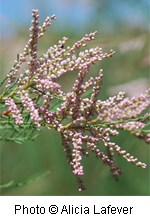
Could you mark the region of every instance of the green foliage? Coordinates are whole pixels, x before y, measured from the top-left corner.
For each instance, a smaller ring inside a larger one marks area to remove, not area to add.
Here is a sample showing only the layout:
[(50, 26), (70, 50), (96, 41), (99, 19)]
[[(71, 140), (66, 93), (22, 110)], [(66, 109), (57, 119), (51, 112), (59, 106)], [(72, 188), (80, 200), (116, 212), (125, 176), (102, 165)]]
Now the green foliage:
[(29, 140), (35, 140), (35, 139), (39, 134), (38, 130), (37, 132), (37, 127), (28, 123), (29, 124), (20, 125), (16, 125), (14, 122), (14, 120), (10, 120), (10, 119), (6, 121), (0, 119), (0, 140), (5, 141), (10, 141), (21, 144)]
[(0, 185), (0, 190), (7, 189), (13, 189), (18, 187), (22, 187), (33, 183), (35, 182), (39, 183), (37, 182), (39, 181), (46, 177), (50, 174), (50, 171), (46, 171), (46, 172), (40, 175), (34, 179), (30, 179), (26, 181), (22, 182), (17, 182), (17, 183), (12, 180), (7, 183)]

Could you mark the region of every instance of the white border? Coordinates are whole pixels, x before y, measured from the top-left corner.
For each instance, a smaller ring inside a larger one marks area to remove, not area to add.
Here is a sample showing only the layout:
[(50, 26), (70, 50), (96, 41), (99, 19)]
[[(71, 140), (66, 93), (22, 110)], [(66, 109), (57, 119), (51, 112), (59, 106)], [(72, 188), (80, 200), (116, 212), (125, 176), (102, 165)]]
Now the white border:
[[(30, 222), (41, 222), (45, 223), (54, 221), (56, 222), (58, 221), (68, 223), (79, 223), (86, 220), (89, 222), (91, 220), (95, 222), (99, 222), (103, 221), (106, 222), (125, 223), (132, 222), (141, 223), (141, 221), (148, 221), (149, 217), (150, 207), (150, 197), (133, 197), (125, 196), (127, 197), (120, 196), (116, 196), (112, 197), (108, 196), (103, 197), (101, 196), (70, 196), (66, 197), (62, 196), (29, 196), (17, 196), (0, 196), (0, 218), (1, 222), (25, 223)], [(58, 213), (54, 214), (49, 212), (50, 208), (52, 212), (56, 211)], [(44, 214), (40, 214), (40, 210), (41, 213), (46, 212)], [(106, 209), (106, 215), (104, 213)], [(16, 215), (15, 212), (15, 207), (16, 209)], [(24, 215), (23, 212), (23, 207), (24, 209)], [(119, 209), (120, 215), (118, 212)], [(18, 209), (21, 208), (21, 210)]]

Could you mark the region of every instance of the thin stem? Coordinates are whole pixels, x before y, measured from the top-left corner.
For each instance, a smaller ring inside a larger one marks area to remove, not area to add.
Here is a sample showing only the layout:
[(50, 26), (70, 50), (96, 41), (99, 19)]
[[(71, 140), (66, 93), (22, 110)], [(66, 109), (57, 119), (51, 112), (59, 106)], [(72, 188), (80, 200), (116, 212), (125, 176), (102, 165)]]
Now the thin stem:
[[(128, 119), (124, 120), (120, 120), (112, 122), (105, 122), (105, 121), (98, 123), (97, 120), (98, 122), (98, 118), (95, 119), (90, 121), (85, 121), (86, 126), (93, 127), (91, 126), (96, 126), (94, 127), (99, 126), (104, 127), (118, 124), (131, 122), (140, 121), (145, 121), (150, 119), (150, 116), (146, 115), (148, 116), (143, 116), (141, 117)], [(73, 126), (72, 122), (68, 123), (65, 127), (67, 129), (75, 128), (77, 126)]]
[[(40, 90), (35, 87), (32, 86), (33, 89), (36, 90), (44, 95), (46, 95), (46, 93)], [(62, 98), (52, 94), (49, 95), (51, 96), (62, 101), (64, 101)]]

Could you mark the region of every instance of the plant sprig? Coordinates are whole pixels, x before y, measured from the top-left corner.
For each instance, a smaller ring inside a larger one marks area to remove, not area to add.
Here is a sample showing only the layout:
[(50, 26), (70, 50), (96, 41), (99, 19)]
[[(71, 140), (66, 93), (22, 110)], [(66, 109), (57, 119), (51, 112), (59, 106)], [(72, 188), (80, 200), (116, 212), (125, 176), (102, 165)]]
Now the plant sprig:
[[(87, 34), (71, 46), (64, 47), (68, 39), (65, 37), (56, 44), (52, 46), (42, 55), (38, 58), (38, 50), (39, 38), (43, 36), (51, 22), (57, 18), (55, 16), (47, 17), (42, 26), (39, 26), (39, 15), (38, 10), (33, 10), (32, 15), (33, 19), (29, 39), (22, 53), (17, 55), (17, 59), (12, 68), (0, 85), (5, 87), (0, 96), (0, 107), (2, 111), (0, 115), (0, 127), (2, 130), (0, 137), (1, 140), (10, 140), (21, 143), (35, 138), (37, 134), (37, 129), (44, 127), (50, 129), (55, 129), (60, 134), (68, 162), (74, 176), (76, 177), (80, 192), (85, 189), (82, 179), (84, 172), (82, 161), (83, 156), (89, 157), (90, 152), (93, 152), (104, 164), (109, 166), (112, 175), (116, 178), (122, 173), (115, 161), (114, 154), (119, 154), (130, 163), (132, 163), (139, 167), (146, 168), (146, 164), (140, 161), (125, 150), (122, 150), (120, 146), (111, 141), (114, 136), (119, 135), (119, 129), (126, 131), (148, 143), (150, 142), (149, 122), (150, 117), (149, 113), (144, 113), (150, 104), (150, 89), (137, 97), (127, 98), (123, 92), (119, 92), (118, 95), (109, 98), (103, 101), (99, 99), (99, 93), (101, 89), (103, 77), (103, 72), (102, 68), (96, 77), (91, 77), (87, 80), (91, 65), (95, 64), (111, 57), (115, 53), (112, 49), (109, 53), (104, 53), (101, 47), (97, 47), (89, 49), (84, 49), (88, 42), (95, 39), (97, 32)], [(69, 72), (77, 71), (77, 77), (70, 92), (64, 92), (58, 79)], [(101, 151), (99, 145), (102, 141), (107, 151)], [(27, 64), (25, 71), (21, 73), (21, 66), (25, 63)], [(3, 187), (11, 186), (15, 183), (11, 181)], [(26, 56), (29, 56), (29, 61), (27, 62)]]

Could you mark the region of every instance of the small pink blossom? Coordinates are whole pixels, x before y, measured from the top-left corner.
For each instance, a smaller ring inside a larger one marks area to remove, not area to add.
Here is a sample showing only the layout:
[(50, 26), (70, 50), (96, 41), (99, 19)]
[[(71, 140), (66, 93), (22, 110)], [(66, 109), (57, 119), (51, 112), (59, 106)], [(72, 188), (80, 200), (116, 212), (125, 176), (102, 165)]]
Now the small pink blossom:
[(17, 107), (17, 106), (12, 98), (5, 98), (5, 103), (8, 107), (10, 112), (12, 113), (12, 117), (14, 118), (17, 125), (19, 125), (23, 124), (23, 119), (21, 114), (18, 108)]

